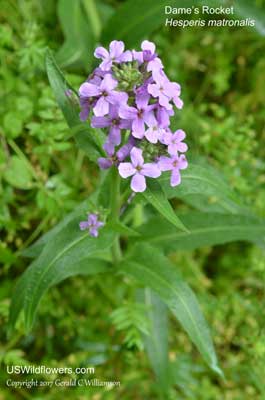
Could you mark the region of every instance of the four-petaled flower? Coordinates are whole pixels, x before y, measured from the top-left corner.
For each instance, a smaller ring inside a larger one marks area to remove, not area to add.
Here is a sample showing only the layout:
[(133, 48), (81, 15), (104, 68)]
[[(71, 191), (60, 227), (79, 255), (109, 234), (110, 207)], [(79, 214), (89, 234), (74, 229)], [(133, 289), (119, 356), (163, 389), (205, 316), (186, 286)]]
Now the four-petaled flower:
[(79, 225), (79, 226), (81, 230), (85, 230), (87, 229), (92, 237), (97, 237), (98, 235), (98, 229), (104, 226), (104, 222), (98, 220), (98, 214), (92, 213), (90, 213), (86, 221), (81, 221)]
[(183, 153), (187, 151), (188, 147), (186, 143), (182, 142), (185, 139), (186, 135), (184, 131), (180, 129), (179, 129), (174, 133), (169, 132), (171, 131), (167, 131), (163, 136), (163, 143), (167, 145), (168, 145), (168, 153), (171, 155), (177, 155), (179, 151), (180, 152)]
[(135, 192), (141, 192), (145, 191), (146, 187), (146, 182), (145, 177), (149, 177), (156, 178), (160, 176), (161, 172), (156, 163), (148, 163), (144, 164), (144, 160), (142, 154), (142, 150), (138, 148), (133, 147), (130, 153), (131, 163), (127, 162), (120, 164), (118, 168), (119, 170), (119, 174), (124, 178), (128, 177), (133, 176), (131, 182), (131, 189)]
[(120, 117), (128, 120), (132, 120), (132, 135), (136, 138), (141, 139), (144, 137), (145, 129), (145, 124), (152, 119), (153, 113), (154, 105), (148, 105), (149, 100), (149, 96), (136, 96), (136, 107), (132, 107), (126, 106), (120, 108), (119, 113)]
[(104, 71), (110, 71), (112, 64), (116, 62), (116, 63), (127, 62), (132, 61), (132, 55), (130, 51), (125, 51), (124, 53), (124, 43), (121, 41), (117, 41), (115, 40), (111, 42), (109, 47), (109, 51), (108, 51), (103, 47), (98, 47), (95, 51), (94, 53), (95, 57), (103, 60), (100, 65), (100, 68)]
[(115, 104), (120, 101), (127, 102), (128, 96), (125, 92), (119, 92), (114, 90), (118, 84), (116, 80), (110, 74), (106, 74), (100, 84), (98, 85), (88, 82), (83, 83), (80, 87), (79, 92), (80, 97), (83, 98), (97, 97), (98, 98), (95, 105), (93, 109), (95, 116), (103, 116), (109, 113), (110, 104)]
[(121, 129), (129, 129), (131, 125), (131, 123), (129, 120), (121, 119), (118, 113), (117, 107), (110, 105), (109, 112), (108, 116), (96, 117), (97, 116), (92, 117), (91, 124), (92, 128), (103, 128), (110, 127), (109, 132), (109, 141), (115, 145), (119, 145), (121, 142), (121, 132), (120, 134)]
[(158, 164), (161, 171), (172, 171), (171, 176), (170, 182), (173, 187), (180, 184), (181, 183), (181, 179), (180, 170), (185, 169), (187, 168), (188, 164), (185, 155), (181, 154), (183, 155), (177, 156), (179, 155), (175, 155), (170, 158), (163, 156), (161, 156)]

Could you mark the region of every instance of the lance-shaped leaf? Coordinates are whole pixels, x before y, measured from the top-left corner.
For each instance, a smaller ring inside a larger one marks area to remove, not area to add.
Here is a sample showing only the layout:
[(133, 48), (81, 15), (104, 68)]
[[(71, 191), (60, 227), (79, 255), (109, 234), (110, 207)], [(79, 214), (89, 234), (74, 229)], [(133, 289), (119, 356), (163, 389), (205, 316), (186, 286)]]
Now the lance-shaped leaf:
[(222, 376), (222, 372), (218, 366), (216, 355), (209, 330), (194, 294), (187, 284), (183, 280), (169, 261), (161, 252), (160, 250), (146, 244), (138, 244), (128, 258), (122, 261), (121, 271), (133, 277), (143, 285), (149, 287), (156, 292), (165, 303), (183, 327), (209, 366), (216, 372)]
[[(101, 229), (100, 234), (98, 238), (93, 238), (86, 232), (80, 232), (78, 224), (80, 217), (72, 221), (46, 245), (38, 258), (34, 262), (34, 267), (27, 278), (24, 305), (26, 330), (31, 329), (33, 323), (37, 308), (42, 297), (53, 282), (57, 282), (64, 273), (63, 271), (79, 265), (86, 265), (87, 259), (94, 258), (102, 258), (107, 257), (107, 252), (113, 241), (114, 235), (105, 228)], [(93, 264), (88, 263), (87, 268), (91, 268), (93, 274)]]
[(241, 203), (239, 198), (215, 169), (208, 165), (202, 165), (198, 163), (190, 163), (187, 169), (181, 172), (182, 181), (181, 184), (175, 187), (171, 187), (169, 183), (170, 179), (169, 174), (165, 173), (158, 179), (168, 199), (175, 197), (179, 198), (197, 208), (203, 211), (239, 214), (250, 213)]
[(172, 250), (182, 249), (190, 250), (205, 246), (209, 246), (221, 244), (234, 241), (245, 241), (256, 242), (265, 239), (265, 221), (253, 217), (238, 215), (223, 215), (221, 214), (192, 212), (190, 213), (181, 215), (181, 219), (185, 225), (189, 229), (189, 233), (177, 231), (174, 227), (162, 218), (154, 218), (140, 228), (139, 230), (142, 235), (141, 240), (145, 240), (154, 245), (161, 244), (165, 249)]
[[(79, 275), (95, 275), (93, 274), (108, 272), (110, 267), (105, 261), (97, 259), (90, 258), (86, 258), (73, 264), (67, 264), (60, 268), (54, 276), (54, 280), (48, 281), (45, 290), (45, 292), (51, 287), (58, 284), (62, 281), (72, 276)], [(14, 329), (18, 317), (24, 306), (25, 299), (27, 291), (27, 284), (32, 278), (35, 273), (37, 262), (34, 261), (25, 271), (17, 283), (15, 287), (11, 302), (9, 314), (8, 329), (8, 333), (10, 337)]]
[(168, 346), (168, 309), (157, 294), (149, 288), (137, 290), (137, 299), (144, 303), (147, 309), (147, 317), (149, 325), (149, 335), (143, 335), (145, 348), (153, 370), (157, 378), (159, 385), (160, 392), (165, 395), (168, 394), (170, 379), (168, 371), (169, 371)]
[(177, 228), (184, 231), (187, 231), (186, 227), (178, 217), (171, 206), (161, 186), (157, 181), (153, 180), (148, 180), (147, 189), (143, 193), (143, 197), (162, 215)]
[[(62, 111), (68, 125), (72, 130), (74, 137), (79, 148), (80, 148), (87, 154), (89, 158), (95, 161), (104, 154), (102, 147), (105, 140), (105, 137), (101, 130), (90, 128), (89, 123), (81, 123), (79, 116), (79, 109), (78, 100), (74, 93), (72, 88), (63, 75), (55, 61), (53, 55), (48, 48), (46, 56), (46, 67), (49, 81), (57, 101)], [(72, 95), (69, 95), (69, 90), (71, 90)]]
[(60, 22), (64, 35), (65, 41), (61, 48), (58, 51), (56, 55), (57, 61), (61, 67), (78, 66), (82, 66), (86, 69), (91, 67), (91, 63), (95, 41), (93, 32), (91, 28), (91, 24), (89, 24), (85, 14), (82, 9), (82, 4), (81, 0), (59, 0), (57, 9)]

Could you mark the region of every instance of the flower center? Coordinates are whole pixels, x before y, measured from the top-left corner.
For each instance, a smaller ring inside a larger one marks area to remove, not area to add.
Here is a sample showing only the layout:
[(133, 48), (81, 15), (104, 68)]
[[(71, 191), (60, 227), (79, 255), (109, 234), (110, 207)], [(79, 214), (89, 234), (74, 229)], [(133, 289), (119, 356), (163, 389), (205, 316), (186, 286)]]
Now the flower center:
[(138, 114), (137, 114), (140, 119), (141, 117), (142, 119), (143, 115), (144, 110), (143, 109), (139, 109), (138, 112)]
[(119, 119), (115, 118), (117, 119), (113, 119), (112, 121), (112, 125), (114, 126), (118, 126), (119, 122)]

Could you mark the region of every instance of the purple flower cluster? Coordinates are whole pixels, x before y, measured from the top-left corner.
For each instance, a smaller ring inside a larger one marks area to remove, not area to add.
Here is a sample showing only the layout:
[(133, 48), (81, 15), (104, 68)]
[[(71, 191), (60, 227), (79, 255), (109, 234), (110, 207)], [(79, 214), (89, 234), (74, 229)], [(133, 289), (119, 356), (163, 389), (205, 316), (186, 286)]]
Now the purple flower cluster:
[(131, 189), (135, 192), (143, 192), (146, 188), (146, 177), (155, 178), (159, 177), (163, 171), (171, 171), (170, 186), (175, 186), (181, 183), (180, 170), (187, 168), (188, 164), (184, 154), (187, 150), (187, 145), (183, 142), (186, 133), (180, 129), (173, 133), (170, 129), (170, 119), (174, 114), (174, 105), (178, 110), (184, 106), (180, 97), (181, 89), (179, 84), (169, 80), (164, 71), (163, 64), (157, 55), (154, 43), (144, 40), (141, 45), (141, 51), (125, 51), (123, 41), (112, 41), (108, 50), (99, 46), (95, 51), (94, 56), (101, 60), (100, 64), (80, 87), (79, 92), (81, 109), (80, 117), (83, 121), (90, 117), (91, 126), (95, 128), (102, 128), (108, 130), (104, 149), (107, 156), (98, 160), (100, 168), (105, 169), (113, 166), (117, 167), (122, 178), (132, 177), (131, 182)]

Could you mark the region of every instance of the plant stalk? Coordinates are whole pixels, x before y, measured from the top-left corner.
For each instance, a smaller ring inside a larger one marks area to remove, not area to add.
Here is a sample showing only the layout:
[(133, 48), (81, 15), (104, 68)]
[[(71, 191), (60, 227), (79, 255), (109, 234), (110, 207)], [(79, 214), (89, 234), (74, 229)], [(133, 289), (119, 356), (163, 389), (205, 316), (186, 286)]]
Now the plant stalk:
[[(112, 182), (110, 200), (111, 219), (112, 219), (114, 223), (119, 221), (120, 205), (120, 176), (119, 176), (117, 168), (113, 168), (112, 175)], [(120, 244), (120, 239), (118, 233), (114, 241), (112, 248), (112, 253), (113, 263), (116, 264), (121, 260), (122, 256)]]

